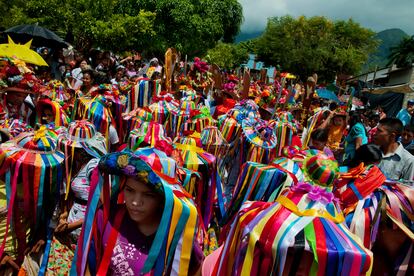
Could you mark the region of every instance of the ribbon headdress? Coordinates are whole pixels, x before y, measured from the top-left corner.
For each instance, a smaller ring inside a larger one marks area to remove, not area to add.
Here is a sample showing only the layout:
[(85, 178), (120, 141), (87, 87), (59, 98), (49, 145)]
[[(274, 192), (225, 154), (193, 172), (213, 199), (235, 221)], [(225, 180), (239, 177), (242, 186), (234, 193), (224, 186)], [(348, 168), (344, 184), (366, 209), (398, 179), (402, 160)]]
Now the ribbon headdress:
[[(314, 275), (328, 275), (335, 274), (339, 271), (347, 275), (362, 275), (370, 273), (372, 266), (372, 252), (365, 248), (356, 236), (351, 233), (343, 223), (344, 219), (342, 214), (336, 206), (333, 194), (326, 188), (333, 183), (328, 181), (324, 183), (325, 187), (311, 184), (313, 182), (301, 183), (294, 186), (287, 192), (277, 198), (275, 203), (253, 202), (246, 202), (233, 222), (219, 257), (214, 267), (213, 275), (239, 275), (243, 272), (252, 275), (281, 275), (285, 273), (298, 273), (298, 267), (302, 265), (304, 273)], [(313, 256), (307, 266), (303, 256), (309, 256)], [(319, 179), (318, 169), (309, 176)], [(336, 169), (332, 165), (330, 174), (336, 175)], [(287, 252), (294, 248), (293, 257)], [(304, 166), (312, 165), (312, 161), (307, 161)]]
[[(23, 133), (13, 140), (4, 143), (0, 146), (0, 150), (6, 154), (5, 161), (1, 164), (0, 172), (5, 174), (5, 179), (8, 211), (5, 234), (2, 240), (0, 251), (0, 257), (4, 250), (10, 224), (12, 223), (17, 237), (18, 247), (18, 259), (22, 260), (26, 246), (26, 234), (28, 229), (31, 229), (31, 237), (38, 238), (40, 234), (46, 233), (48, 222), (48, 218), (52, 217), (55, 206), (59, 199), (61, 187), (63, 183), (64, 173), (64, 154), (56, 149), (56, 143), (51, 137), (47, 135), (47, 130), (43, 125), (36, 133)], [(21, 194), (16, 191), (22, 190)], [(22, 204), (22, 208), (18, 205)]]
[[(112, 153), (103, 156), (99, 164), (99, 169), (103, 176), (95, 173), (92, 180), (88, 206), (80, 238), (78, 242), (77, 257), (72, 266), (71, 275), (84, 275), (89, 253), (101, 254), (96, 246), (101, 238), (97, 236), (95, 217), (102, 191), (102, 199), (104, 219), (104, 226), (108, 221), (108, 215), (122, 196), (119, 176), (127, 176), (134, 177), (138, 173), (146, 175), (148, 185), (153, 185), (158, 190), (164, 194), (165, 198), (164, 208), (161, 220), (142, 272), (157, 275), (164, 274), (170, 266), (172, 275), (187, 275), (193, 244), (194, 237), (198, 229), (198, 221), (197, 210), (191, 201), (186, 195), (172, 174), (165, 173), (174, 171), (174, 162), (161, 152), (153, 149), (143, 149), (134, 153), (129, 151)], [(97, 260), (97, 275), (106, 275), (107, 266), (113, 251), (106, 248), (102, 258)], [(108, 174), (115, 176), (110, 187)], [(95, 243), (95, 247), (90, 246)]]

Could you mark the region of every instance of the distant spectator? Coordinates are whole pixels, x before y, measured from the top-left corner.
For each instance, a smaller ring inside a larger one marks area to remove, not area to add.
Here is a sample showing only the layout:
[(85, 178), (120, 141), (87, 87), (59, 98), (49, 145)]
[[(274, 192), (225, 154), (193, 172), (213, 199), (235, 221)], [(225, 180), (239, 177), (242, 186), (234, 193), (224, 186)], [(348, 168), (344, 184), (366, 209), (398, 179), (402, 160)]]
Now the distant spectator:
[(83, 82), (82, 83), (83, 75), (83, 71), (87, 70), (88, 64), (87, 60), (86, 59), (82, 59), (79, 63), (77, 67), (74, 69), (73, 69), (71, 73), (72, 79), (71, 87), (75, 90), (79, 89), (82, 86)]
[(412, 99), (407, 101), (407, 108), (401, 109), (397, 115), (397, 118), (402, 121), (403, 126), (409, 125), (414, 114), (414, 100)]
[(362, 115), (355, 111), (350, 113), (349, 128), (349, 133), (345, 139), (344, 156), (344, 164), (345, 164), (354, 158), (355, 152), (360, 146), (368, 143), (367, 132), (362, 122), (361, 116)]
[(129, 78), (135, 77), (137, 74), (136, 69), (135, 71), (135, 66), (133, 61), (128, 61), (127, 66), (125, 71), (125, 75)]
[(115, 77), (111, 80), (111, 84), (114, 85), (118, 86), (121, 81), (123, 80), (125, 72), (125, 67), (121, 65), (116, 68), (116, 70)]
[(373, 142), (373, 138), (377, 130), (378, 123), (380, 120), (380, 115), (376, 113), (374, 113), (370, 115), (368, 119), (368, 124), (370, 128), (370, 129), (368, 132), (368, 142), (371, 143)]
[(398, 140), (402, 133), (403, 129), (402, 122), (396, 118), (386, 118), (379, 121), (378, 129), (374, 137), (374, 143), (380, 146), (383, 154), (383, 158), (379, 166), (383, 173), (389, 178), (395, 180), (413, 180), (414, 176), (414, 156), (409, 153)]
[(401, 138), (401, 142), (405, 149), (414, 155), (414, 125), (406, 125), (404, 129)]

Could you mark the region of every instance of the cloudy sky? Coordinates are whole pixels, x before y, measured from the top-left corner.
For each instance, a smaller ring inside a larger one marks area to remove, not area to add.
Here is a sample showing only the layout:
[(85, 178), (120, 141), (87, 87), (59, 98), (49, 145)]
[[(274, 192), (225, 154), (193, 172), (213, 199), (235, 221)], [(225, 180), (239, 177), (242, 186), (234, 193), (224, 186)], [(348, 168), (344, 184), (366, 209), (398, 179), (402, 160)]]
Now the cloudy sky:
[(378, 32), (390, 28), (399, 28), (410, 35), (414, 35), (414, 0), (238, 0), (243, 6), (243, 11), (245, 20), (242, 26), (242, 31), (248, 33), (263, 30), (266, 24), (266, 18), (274, 16), (280, 16), (288, 14), (296, 17), (301, 15), (310, 16), (320, 15), (325, 16), (331, 19), (345, 19), (352, 18), (363, 26)]

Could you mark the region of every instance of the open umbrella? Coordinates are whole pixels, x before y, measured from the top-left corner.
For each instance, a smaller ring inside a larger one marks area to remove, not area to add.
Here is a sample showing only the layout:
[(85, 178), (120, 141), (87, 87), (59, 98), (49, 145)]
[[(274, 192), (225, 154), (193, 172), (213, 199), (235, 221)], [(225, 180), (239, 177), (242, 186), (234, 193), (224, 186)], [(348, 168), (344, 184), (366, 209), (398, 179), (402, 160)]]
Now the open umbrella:
[(2, 57), (15, 58), (31, 64), (42, 66), (48, 66), (48, 65), (45, 61), (39, 54), (34, 51), (30, 49), (31, 41), (30, 41), (23, 45), (19, 44), (15, 44), (11, 38), (9, 36), (9, 39), (8, 44), (0, 44), (0, 57)]
[(323, 98), (329, 100), (336, 101), (334, 102), (339, 102), (339, 100), (336, 94), (332, 91), (326, 88), (320, 88), (316, 90), (317, 94), (320, 97), (318, 98)]
[(30, 25), (20, 25), (9, 28), (3, 33), (11, 34), (13, 38), (19, 41), (26, 41), (29, 39), (33, 39), (33, 44), (40, 46), (47, 46), (53, 48), (64, 48), (68, 46), (66, 42), (61, 38), (53, 32), (46, 28), (42, 27), (37, 24)]

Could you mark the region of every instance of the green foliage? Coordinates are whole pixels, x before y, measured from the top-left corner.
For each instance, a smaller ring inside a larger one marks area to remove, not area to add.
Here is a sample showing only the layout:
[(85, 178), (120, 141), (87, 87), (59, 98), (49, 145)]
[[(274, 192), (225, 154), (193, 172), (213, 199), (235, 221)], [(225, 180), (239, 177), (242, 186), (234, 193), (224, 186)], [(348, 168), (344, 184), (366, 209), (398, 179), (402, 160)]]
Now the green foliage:
[(389, 56), (389, 65), (394, 64), (395, 64), (399, 67), (406, 67), (411, 66), (414, 62), (414, 36), (411, 36), (411, 37), (403, 39), (398, 46), (391, 48), (391, 52)]
[(213, 49), (208, 50), (207, 54), (206, 59), (209, 63), (216, 64), (221, 68), (232, 69), (247, 61), (249, 51), (245, 48), (241, 47), (240, 44), (234, 45), (236, 44), (231, 44), (220, 42)]
[(99, 47), (120, 52), (135, 49), (155, 55), (162, 56), (168, 47), (174, 47), (180, 51), (192, 56), (205, 54), (208, 49), (214, 47), (218, 40), (232, 42), (239, 31), (242, 20), (242, 7), (237, 0), (100, 0), (68, 0), (64, 1), (56, 0), (16, 0), (16, 5), (9, 0), (0, 0), (0, 4), (9, 3), (1, 6), (3, 14), (12, 14), (16, 16), (0, 19), (0, 27), (8, 28), (14, 25), (38, 22), (42, 26), (47, 27), (63, 37), (73, 37), (75, 47), (87, 50), (92, 47)]
[(375, 50), (377, 43), (373, 38), (374, 33), (367, 29), (363, 28), (357, 23), (351, 20), (345, 21), (331, 21), (323, 17), (315, 17), (307, 18), (303, 16), (296, 19), (290, 16), (269, 18), (266, 29), (262, 36), (258, 38), (256, 47), (259, 58), (269, 65), (278, 65), (282, 66), (282, 70), (291, 72), (304, 78), (314, 73), (318, 73), (321, 79), (328, 80), (332, 80), (336, 73), (355, 74), (359, 72), (371, 52)]

